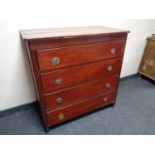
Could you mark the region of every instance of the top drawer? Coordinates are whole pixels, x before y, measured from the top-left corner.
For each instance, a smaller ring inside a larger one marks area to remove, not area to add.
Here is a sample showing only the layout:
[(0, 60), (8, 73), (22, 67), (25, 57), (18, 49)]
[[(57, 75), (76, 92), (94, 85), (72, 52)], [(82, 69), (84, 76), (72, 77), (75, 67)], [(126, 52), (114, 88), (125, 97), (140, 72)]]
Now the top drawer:
[(115, 41), (103, 43), (99, 43), (83, 45), (66, 47), (49, 49), (41, 50), (37, 50), (37, 55), (39, 67), (40, 71), (42, 71), (60, 68), (74, 65), (79, 64), (90, 62), (107, 59), (111, 58), (118, 57), (122, 56), (124, 48), (125, 42), (124, 40), (119, 40), (121, 41)]

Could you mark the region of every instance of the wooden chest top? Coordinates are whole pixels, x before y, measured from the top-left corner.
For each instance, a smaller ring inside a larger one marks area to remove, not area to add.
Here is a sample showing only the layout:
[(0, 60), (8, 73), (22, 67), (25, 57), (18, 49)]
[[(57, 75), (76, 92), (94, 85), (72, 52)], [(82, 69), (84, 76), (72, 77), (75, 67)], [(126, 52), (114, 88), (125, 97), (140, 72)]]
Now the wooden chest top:
[(128, 33), (128, 31), (118, 29), (110, 28), (102, 26), (91, 26), (87, 27), (79, 27), (61, 28), (43, 29), (37, 29), (25, 30), (21, 30), (21, 34), (23, 39), (26, 40), (34, 40), (45, 39), (54, 38), (58, 39), (65, 38), (74, 38), (84, 36), (89, 36), (102, 35), (102, 36), (118, 34)]

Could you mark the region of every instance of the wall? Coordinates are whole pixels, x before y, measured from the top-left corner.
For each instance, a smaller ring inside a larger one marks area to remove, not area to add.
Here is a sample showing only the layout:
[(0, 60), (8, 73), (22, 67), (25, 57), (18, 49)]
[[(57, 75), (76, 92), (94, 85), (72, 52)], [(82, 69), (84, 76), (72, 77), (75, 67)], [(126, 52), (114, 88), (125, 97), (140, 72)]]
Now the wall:
[(155, 34), (155, 20), (151, 20), (150, 29), (150, 34)]
[(121, 76), (122, 77), (136, 73), (138, 68), (139, 63), (142, 55), (146, 40), (147, 36), (154, 31), (153, 28), (155, 24), (154, 20), (110, 20), (102, 19), (98, 17), (90, 18), (76, 18), (76, 19), (72, 17), (63, 19), (58, 13), (52, 20), (46, 19), (41, 19), (35, 20), (33, 19), (25, 20), (18, 19), (20, 20), (0, 20), (0, 69), (1, 73), (0, 80), (0, 110), (3, 110), (14, 107), (31, 102), (36, 100), (36, 96), (35, 94), (34, 87), (30, 70), (27, 57), (21, 43), (21, 40), (19, 34), (19, 29), (36, 28), (56, 27), (75, 26), (98, 25), (103, 25), (113, 27), (126, 29), (131, 31), (128, 38), (123, 65)]

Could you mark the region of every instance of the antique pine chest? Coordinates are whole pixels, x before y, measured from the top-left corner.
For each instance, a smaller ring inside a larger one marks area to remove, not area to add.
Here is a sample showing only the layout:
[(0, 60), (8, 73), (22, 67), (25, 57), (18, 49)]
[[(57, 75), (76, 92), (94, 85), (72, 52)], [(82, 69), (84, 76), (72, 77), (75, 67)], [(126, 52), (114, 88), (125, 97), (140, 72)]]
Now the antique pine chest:
[(87, 27), (48, 29), (24, 30), (21, 31), (21, 35), (26, 45), (32, 71), (37, 94), (42, 116), (43, 121), (46, 132), (52, 126), (57, 125), (94, 110), (110, 105), (114, 105), (116, 98), (119, 80), (123, 57), (128, 31), (119, 30), (100, 26), (94, 27)]
[(155, 38), (151, 37), (149, 37), (148, 36), (147, 41), (144, 52), (139, 68), (138, 73), (141, 75), (143, 75), (151, 79), (151, 80), (155, 81)]

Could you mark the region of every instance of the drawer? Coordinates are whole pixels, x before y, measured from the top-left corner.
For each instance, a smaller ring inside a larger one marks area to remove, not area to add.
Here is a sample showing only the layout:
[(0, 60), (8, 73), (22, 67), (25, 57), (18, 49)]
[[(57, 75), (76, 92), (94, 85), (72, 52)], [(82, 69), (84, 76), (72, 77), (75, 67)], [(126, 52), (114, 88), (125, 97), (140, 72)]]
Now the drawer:
[(125, 42), (124, 40), (120, 41), (116, 41), (104, 43), (100, 43), (84, 45), (74, 46), (58, 48), (49, 49), (41, 50), (37, 50), (37, 55), (39, 67), (40, 71), (42, 71), (60, 68), (74, 65), (101, 60), (118, 57), (122, 56), (124, 48)]
[(54, 125), (62, 123), (68, 120), (76, 117), (91, 111), (97, 109), (111, 104), (114, 103), (116, 93), (114, 92), (104, 95), (101, 95), (96, 97), (90, 98), (86, 100), (70, 105), (59, 109), (47, 112), (48, 120), (48, 125)]
[(78, 85), (79, 86), (69, 88), (43, 96), (45, 97), (45, 101), (46, 107), (47, 110), (61, 107), (72, 103), (75, 102), (86, 99), (90, 97), (99, 95), (100, 94), (107, 93), (115, 89), (117, 85), (118, 80), (118, 76), (114, 76), (100, 80), (95, 81), (82, 84)]
[(42, 86), (43, 91), (46, 92), (54, 91), (60, 89), (61, 89), (79, 84), (86, 82), (104, 78), (105, 77), (111, 76), (120, 72), (121, 63), (121, 59), (113, 59), (115, 60), (101, 61), (99, 62), (82, 65), (72, 67), (64, 69), (57, 70), (49, 73), (43, 73), (41, 74)]

